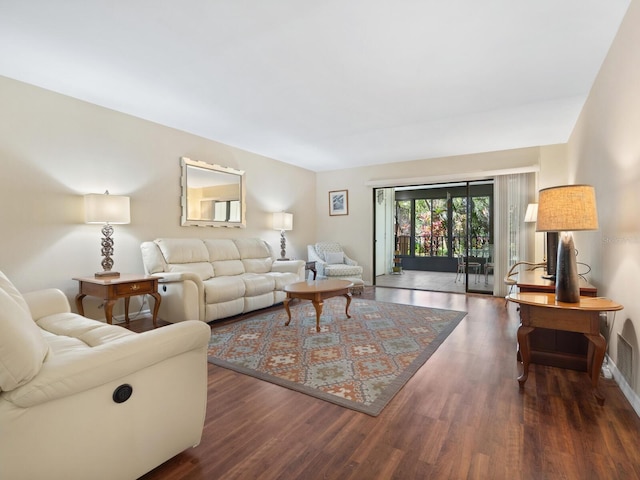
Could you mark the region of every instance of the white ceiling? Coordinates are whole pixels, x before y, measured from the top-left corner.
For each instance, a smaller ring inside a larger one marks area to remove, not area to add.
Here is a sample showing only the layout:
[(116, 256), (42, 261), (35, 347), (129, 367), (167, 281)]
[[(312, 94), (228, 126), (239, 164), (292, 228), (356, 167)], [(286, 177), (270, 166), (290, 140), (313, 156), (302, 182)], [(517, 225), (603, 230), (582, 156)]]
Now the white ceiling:
[(337, 0), (0, 0), (0, 75), (22, 81), (316, 171), (566, 142), (593, 82), (631, 0)]

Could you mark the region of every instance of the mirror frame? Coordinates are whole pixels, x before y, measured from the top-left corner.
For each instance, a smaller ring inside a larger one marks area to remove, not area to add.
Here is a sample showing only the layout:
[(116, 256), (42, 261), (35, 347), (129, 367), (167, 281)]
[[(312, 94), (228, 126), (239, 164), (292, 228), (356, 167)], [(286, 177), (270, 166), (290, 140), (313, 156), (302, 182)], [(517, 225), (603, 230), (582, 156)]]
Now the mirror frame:
[[(246, 188), (245, 171), (194, 160), (186, 157), (180, 157), (182, 171), (181, 182), (181, 207), (182, 211), (181, 222), (181, 226), (198, 226), (242, 228), (246, 228)], [(189, 179), (194, 177), (195, 172), (197, 168), (200, 174), (202, 169), (206, 172), (211, 172), (212, 186), (218, 185), (221, 178), (228, 177), (230, 184), (237, 182), (239, 187), (240, 215), (240, 221), (220, 221), (195, 218), (189, 218), (189, 210), (190, 202), (195, 202), (196, 198), (190, 198), (189, 191), (190, 184)]]

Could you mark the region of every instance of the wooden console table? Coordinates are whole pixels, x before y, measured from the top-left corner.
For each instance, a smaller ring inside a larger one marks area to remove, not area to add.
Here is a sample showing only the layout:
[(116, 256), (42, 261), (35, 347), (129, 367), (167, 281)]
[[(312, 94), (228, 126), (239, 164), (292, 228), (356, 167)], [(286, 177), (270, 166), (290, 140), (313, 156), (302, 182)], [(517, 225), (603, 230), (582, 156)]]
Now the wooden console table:
[(83, 302), (83, 298), (87, 295), (104, 299), (104, 305), (105, 317), (108, 324), (112, 324), (112, 320), (113, 306), (118, 299), (124, 298), (125, 304), (125, 319), (127, 326), (129, 323), (129, 318), (128, 314), (130, 297), (138, 295), (148, 294), (155, 299), (155, 303), (152, 316), (154, 328), (157, 327), (157, 316), (161, 300), (161, 296), (158, 292), (158, 277), (149, 277), (141, 275), (129, 274), (122, 274), (118, 277), (77, 277), (73, 279), (79, 282), (79, 292), (75, 298), (76, 307), (80, 315), (84, 315)]
[[(581, 333), (539, 328), (530, 334), (530, 359), (531, 363), (581, 371), (587, 371), (587, 359), (589, 343)], [(542, 278), (543, 272), (539, 270), (525, 270), (518, 273), (516, 285), (521, 293), (530, 292), (555, 293), (555, 281)], [(597, 296), (597, 288), (580, 277), (579, 281), (580, 295), (593, 297)]]
[(587, 360), (587, 372), (590, 376), (594, 395), (600, 405), (604, 405), (604, 398), (598, 389), (598, 383), (600, 372), (606, 349), (606, 341), (600, 333), (599, 324), (599, 312), (621, 310), (623, 306), (607, 298), (580, 296), (580, 303), (572, 303), (556, 302), (554, 293), (521, 292), (510, 294), (506, 300), (519, 304), (521, 324), (518, 329), (517, 336), (523, 367), (523, 373), (518, 377), (519, 387), (523, 389), (528, 376), (531, 353), (529, 336), (537, 328), (541, 328), (580, 333), (589, 341)]

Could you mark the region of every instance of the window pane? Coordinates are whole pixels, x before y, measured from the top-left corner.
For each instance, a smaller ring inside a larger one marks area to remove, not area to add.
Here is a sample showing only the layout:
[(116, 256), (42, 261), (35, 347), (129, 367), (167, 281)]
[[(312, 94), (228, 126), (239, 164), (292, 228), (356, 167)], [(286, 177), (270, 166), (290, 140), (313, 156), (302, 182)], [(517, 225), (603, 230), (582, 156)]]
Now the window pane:
[(400, 255), (409, 255), (409, 241), (411, 234), (411, 200), (400, 200), (396, 202), (395, 230), (396, 240), (396, 248), (399, 252)]
[(430, 248), (431, 234), (431, 201), (426, 199), (415, 199), (415, 256), (430, 256), (431, 254)]

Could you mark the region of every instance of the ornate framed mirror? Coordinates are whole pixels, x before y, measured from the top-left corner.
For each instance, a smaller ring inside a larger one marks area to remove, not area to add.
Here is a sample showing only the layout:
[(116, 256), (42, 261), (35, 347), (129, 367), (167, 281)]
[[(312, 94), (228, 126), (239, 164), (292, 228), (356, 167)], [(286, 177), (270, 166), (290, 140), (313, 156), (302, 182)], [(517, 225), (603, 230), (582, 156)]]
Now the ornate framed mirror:
[(245, 172), (235, 169), (193, 160), (186, 157), (181, 157), (182, 177), (181, 208), (182, 206), (181, 226), (242, 227), (246, 227), (245, 180)]

